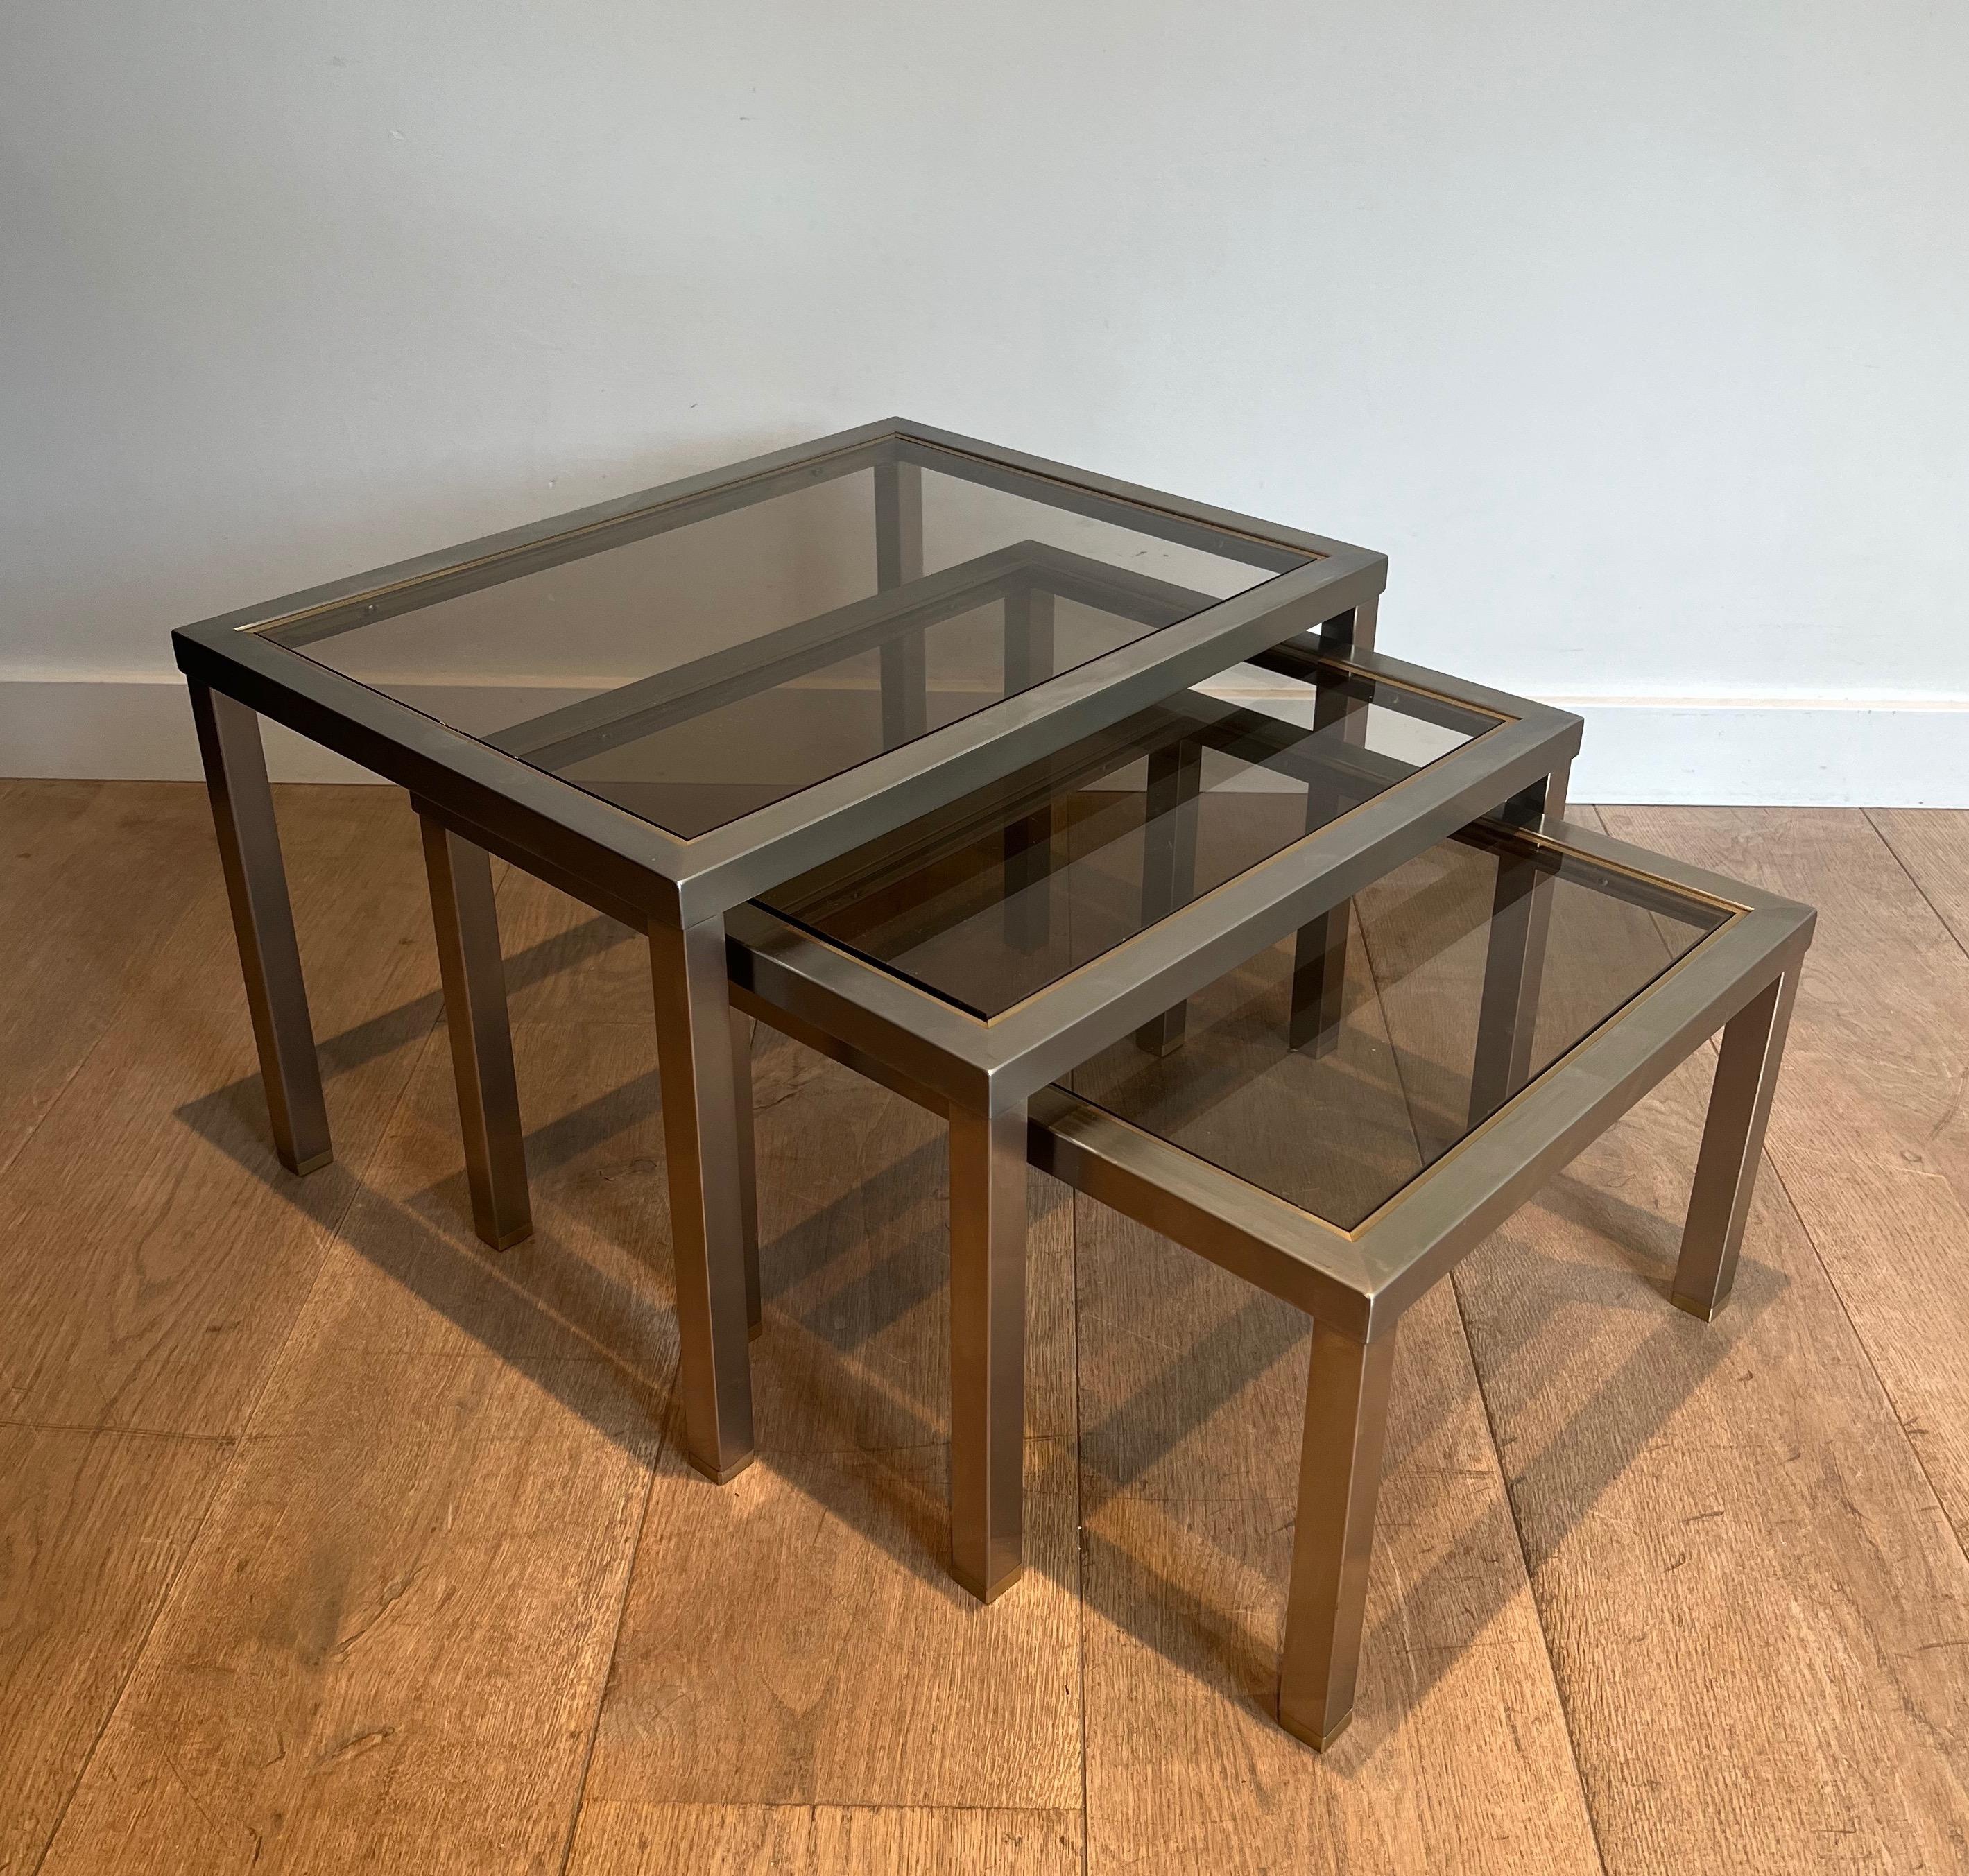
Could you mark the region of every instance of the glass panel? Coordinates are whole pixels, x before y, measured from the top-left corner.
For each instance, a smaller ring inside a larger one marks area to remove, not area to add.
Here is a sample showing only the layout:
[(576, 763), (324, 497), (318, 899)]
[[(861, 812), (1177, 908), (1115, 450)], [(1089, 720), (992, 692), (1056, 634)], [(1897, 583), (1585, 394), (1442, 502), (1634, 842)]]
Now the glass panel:
[(1243, 666), (1136, 717), (762, 896), (771, 910), (988, 1020), (1497, 723), (1496, 718), (1322, 664), (1312, 681)]
[[(1289, 1046), (1296, 945), (1290, 941), (1266, 950), (1189, 1001), (1180, 1043), (1158, 1059), (1132, 1041), (1107, 1050), (1076, 1072), (1068, 1084), (1085, 1099), (1350, 1230), (1480, 1123), (1529, 1077), (1546, 1068), (1727, 920), (1727, 913), (1666, 889), (1629, 881), (1575, 857), (1530, 862), (1460, 840), (1448, 841), (1396, 871), (1354, 901), (1345, 964), (1344, 1018), (1328, 1050)], [(1524, 979), (1519, 966), (1543, 918), (1546, 933), (1534, 1011), (1513, 1083), (1509, 997), (1484, 995), (1487, 970), (1494, 991)]]
[(407, 610), (414, 589), (382, 617), (274, 627), (269, 638), (689, 838), (704, 833), (1275, 576), (1280, 553), (1225, 534), (1221, 554), (1074, 512), (1047, 499), (1003, 492), (933, 468), (867, 466), (864, 453), (824, 479), (656, 532), (632, 520), (597, 534), (594, 547), (575, 557)]

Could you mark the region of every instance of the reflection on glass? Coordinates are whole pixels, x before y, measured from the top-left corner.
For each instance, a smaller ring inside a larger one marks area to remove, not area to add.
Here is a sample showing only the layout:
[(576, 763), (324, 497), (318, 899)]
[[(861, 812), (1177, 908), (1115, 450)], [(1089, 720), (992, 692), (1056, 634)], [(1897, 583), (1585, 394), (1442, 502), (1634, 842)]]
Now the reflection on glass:
[(917, 445), (913, 462), (871, 464), (865, 449), (818, 466), (800, 486), (651, 531), (654, 521), (614, 523), (576, 556), (418, 605), (414, 591), (363, 616), (273, 627), (269, 637), (689, 839), (793, 794), (1273, 578), (1293, 557), (1226, 532), (1218, 552), (1161, 535), (1151, 510), (1140, 529), (1075, 511), (1070, 490), (1034, 479), (1018, 495), (968, 478), (968, 458)]
[(847, 855), (763, 895), (772, 910), (988, 1020), (1494, 725), (1498, 719), (1323, 664), (1309, 680), (1243, 666)]
[(1523, 1073), (1535, 1076), (1630, 1000), (1727, 920), (1722, 910), (1665, 890), (1645, 890), (1575, 858), (1503, 860), (1494, 845), (1447, 841), (1363, 892), (1353, 903), (1344, 1019), (1336, 1045), (1323, 1055), (1287, 1044), (1294, 956), (1290, 942), (1266, 950), (1189, 1000), (1181, 1046), (1159, 1060), (1126, 1043), (1085, 1063), (1067, 1082), (1079, 1095), (1345, 1228), (1352, 1228), (1489, 1115), (1514, 1089), (1481, 1071), (1508, 1059), (1513, 1039), (1494, 1001), (1485, 1019), (1486, 972), (1510, 975), (1537, 923), (1497, 918), (1500, 863), (1507, 866), (1504, 902), (1522, 904), (1513, 888), (1532, 884), (1546, 926)]

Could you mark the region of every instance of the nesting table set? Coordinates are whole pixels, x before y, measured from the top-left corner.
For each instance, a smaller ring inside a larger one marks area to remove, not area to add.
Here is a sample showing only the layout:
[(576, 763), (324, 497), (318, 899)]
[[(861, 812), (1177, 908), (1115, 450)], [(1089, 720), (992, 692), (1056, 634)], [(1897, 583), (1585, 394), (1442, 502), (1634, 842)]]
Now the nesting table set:
[(1027, 1166), (1040, 1168), (1306, 1311), (1313, 1333), (1278, 1711), (1286, 1728), (1324, 1747), (1351, 1712), (1395, 1332), (1402, 1313), (1551, 1175), (1719, 1029), (1723, 1037), (1674, 1287), (1675, 1301), (1706, 1319), (1730, 1291), (1798, 971), (1812, 930), (1810, 910), (1562, 823), (1578, 717), (1383, 656), (1374, 641), (1384, 556), (897, 420), (871, 426), (204, 623), (174, 635), (197, 723), (278, 1155), (297, 1173), (326, 1164), (332, 1148), (257, 720), (271, 717), (408, 790), (422, 822), (475, 1228), (502, 1248), (530, 1230), (527, 1176), (488, 857), (494, 854), (650, 936), (689, 1455), (722, 1483), (752, 1457), (749, 1342), (761, 1325), (750, 1090), (750, 1027), (757, 1018), (948, 1118), (950, 1129), (951, 1571), (988, 1602), (1020, 1573)]

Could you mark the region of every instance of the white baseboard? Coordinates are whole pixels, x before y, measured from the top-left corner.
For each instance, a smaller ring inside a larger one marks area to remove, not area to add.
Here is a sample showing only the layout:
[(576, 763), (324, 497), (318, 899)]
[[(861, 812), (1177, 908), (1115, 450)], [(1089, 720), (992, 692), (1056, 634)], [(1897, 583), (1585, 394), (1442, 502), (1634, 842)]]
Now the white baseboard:
[[(12, 778), (31, 777), (186, 781), (200, 779), (202, 772), (186, 690), (181, 678), (161, 677), (96, 680), (0, 680), (0, 774)], [(264, 735), (270, 773), (277, 781), (373, 782), (379, 778), (274, 724)]]
[[(1572, 797), (1580, 802), (1757, 805), (1969, 807), (1969, 699), (1897, 699), (1849, 704), (1832, 700), (1554, 699), (1586, 717), (1585, 743), (1572, 775)], [(0, 679), (0, 776), (195, 780), (200, 773), (184, 687), (174, 675), (151, 677)], [(270, 771), (280, 781), (366, 781), (375, 777), (272, 725), (267, 738)]]
[(1969, 699), (1898, 699), (1845, 703), (1834, 700), (1552, 699), (1585, 717), (1584, 742), (1572, 773), (1570, 797), (1581, 803), (1969, 808)]

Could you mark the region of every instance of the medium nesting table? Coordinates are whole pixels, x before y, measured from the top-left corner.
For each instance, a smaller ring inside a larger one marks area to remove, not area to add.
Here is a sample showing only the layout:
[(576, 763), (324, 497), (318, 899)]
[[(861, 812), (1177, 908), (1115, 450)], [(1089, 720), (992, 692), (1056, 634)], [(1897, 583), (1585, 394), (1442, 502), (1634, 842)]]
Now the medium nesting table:
[[(731, 920), (732, 982), (741, 1006), (936, 1108), (951, 1125), (952, 1569), (964, 1585), (988, 1601), (1016, 1581), (1021, 1566), (1027, 1147), (1032, 1105), (1054, 1082), (1115, 1045), (1187, 1085), (1200, 1064), (1188, 1032), (1189, 1000), (1254, 953), (1278, 943), (1290, 950), (1286, 1045), (1316, 1061), (1338, 1043), (1351, 897), (1486, 811), (1536, 823), (1549, 814), (1580, 737), (1577, 719), (1356, 648), (1345, 657), (1294, 644), (1263, 653), (760, 896)], [(1507, 1082), (1536, 990), (1538, 928), (1520, 918), (1500, 940), (1497, 974), (1520, 988), (1516, 1003), (1496, 998), (1481, 1045), (1490, 1081)]]
[[(952, 1571), (987, 1602), (1016, 1582), (1021, 1568), (1027, 1163), (1030, 1103), (1054, 1081), (1114, 1043), (1188, 1076), (1187, 1001), (1233, 966), (1275, 942), (1293, 949), (1288, 1027), (1296, 1050), (1319, 1060), (1338, 1043), (1350, 897), (1492, 807), (1513, 818), (1542, 819), (1579, 738), (1577, 719), (1356, 649), (1345, 656), (1296, 644), (1275, 648), (1069, 744), (839, 858), (769, 889), (727, 917), (728, 966), (739, 1006), (935, 1105), (951, 1125)], [(1479, 1047), (1485, 1084), (1504, 1087), (1529, 1027), (1537, 970), (1529, 919), (1503, 917), (1492, 971), (1519, 994), (1494, 998)], [(463, 1111), (510, 1104), (508, 1086), (472, 1079), (472, 1061), (509, 1060), (503, 1037), (460, 1060)], [(738, 1051), (736, 1110), (749, 1112), (748, 1056)], [(747, 1235), (748, 1294), (758, 1296), (755, 1234)], [(774, 931), (803, 934), (783, 966)], [(741, 1183), (751, 1186), (749, 1137), (741, 1127)], [(472, 1010), (456, 1004), (454, 1033), (465, 1034)], [(1504, 875), (1506, 901), (1532, 881)], [(523, 1180), (516, 1155), (501, 1177)]]

